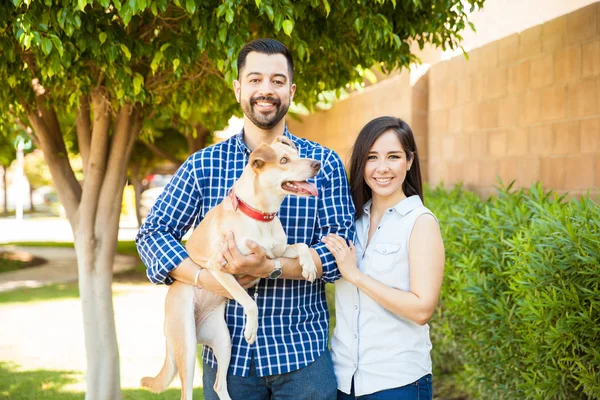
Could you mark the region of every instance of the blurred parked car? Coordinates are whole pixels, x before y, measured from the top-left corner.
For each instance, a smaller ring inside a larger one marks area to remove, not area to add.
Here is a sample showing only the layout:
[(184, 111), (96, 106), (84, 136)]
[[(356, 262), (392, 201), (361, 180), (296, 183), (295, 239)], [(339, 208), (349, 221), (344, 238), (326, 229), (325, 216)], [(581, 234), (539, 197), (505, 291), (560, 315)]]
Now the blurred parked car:
[(147, 189), (141, 193), (140, 206), (140, 213), (142, 218), (146, 218), (155, 202), (157, 198), (164, 189), (164, 188), (171, 178), (173, 176), (169, 174), (156, 174), (150, 176), (146, 178), (148, 182)]

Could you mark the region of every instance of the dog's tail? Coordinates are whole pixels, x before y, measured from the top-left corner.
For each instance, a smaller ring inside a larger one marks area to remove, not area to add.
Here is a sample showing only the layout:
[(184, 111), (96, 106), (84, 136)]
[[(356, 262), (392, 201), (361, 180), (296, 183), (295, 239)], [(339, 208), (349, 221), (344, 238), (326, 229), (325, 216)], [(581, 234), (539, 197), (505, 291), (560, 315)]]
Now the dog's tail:
[(168, 387), (174, 378), (177, 371), (177, 368), (173, 351), (169, 348), (169, 344), (167, 342), (166, 349), (166, 357), (162, 369), (156, 377), (145, 377), (141, 379), (141, 386), (146, 388), (154, 393), (161, 393)]

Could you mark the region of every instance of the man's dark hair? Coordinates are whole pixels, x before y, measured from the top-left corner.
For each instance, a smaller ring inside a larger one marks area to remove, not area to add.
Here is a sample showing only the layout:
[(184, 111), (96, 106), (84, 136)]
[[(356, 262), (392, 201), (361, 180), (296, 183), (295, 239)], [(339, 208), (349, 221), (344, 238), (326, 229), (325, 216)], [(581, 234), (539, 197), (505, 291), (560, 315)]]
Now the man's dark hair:
[(256, 52), (269, 55), (280, 54), (284, 55), (287, 60), (290, 77), (290, 85), (293, 80), (294, 66), (292, 54), (286, 46), (277, 40), (266, 38), (260, 38), (247, 43), (240, 51), (237, 59), (238, 79), (240, 78), (240, 74), (245, 65), (247, 55), (252, 52)]

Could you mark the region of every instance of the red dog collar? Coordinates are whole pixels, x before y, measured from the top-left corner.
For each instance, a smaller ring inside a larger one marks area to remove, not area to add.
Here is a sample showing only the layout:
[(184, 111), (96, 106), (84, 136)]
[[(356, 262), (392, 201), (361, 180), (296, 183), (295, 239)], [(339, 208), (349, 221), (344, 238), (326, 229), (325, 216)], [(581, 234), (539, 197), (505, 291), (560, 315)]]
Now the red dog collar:
[(234, 210), (238, 210), (238, 209), (251, 218), (257, 220), (257, 221), (268, 222), (272, 221), (275, 217), (277, 213), (265, 213), (257, 210), (251, 207), (236, 196), (232, 187), (229, 195)]

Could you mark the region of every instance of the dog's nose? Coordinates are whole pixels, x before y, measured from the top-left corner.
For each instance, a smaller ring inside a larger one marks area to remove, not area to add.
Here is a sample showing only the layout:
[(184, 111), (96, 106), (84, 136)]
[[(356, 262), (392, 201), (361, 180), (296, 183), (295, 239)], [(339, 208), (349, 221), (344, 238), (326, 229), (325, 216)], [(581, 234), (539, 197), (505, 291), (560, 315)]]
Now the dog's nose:
[(320, 170), (321, 164), (319, 161), (312, 161), (311, 164), (310, 163), (312, 169), (316, 172), (318, 172)]

